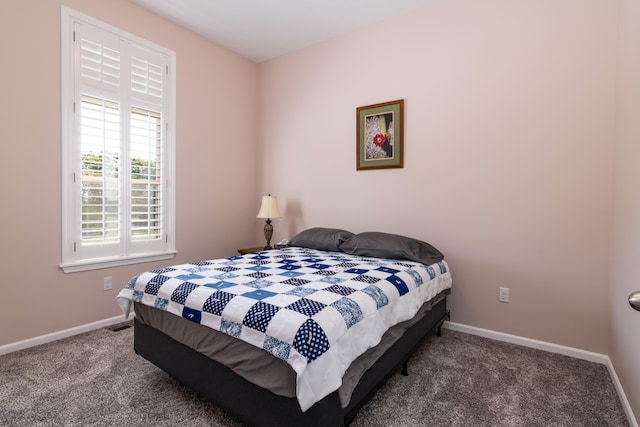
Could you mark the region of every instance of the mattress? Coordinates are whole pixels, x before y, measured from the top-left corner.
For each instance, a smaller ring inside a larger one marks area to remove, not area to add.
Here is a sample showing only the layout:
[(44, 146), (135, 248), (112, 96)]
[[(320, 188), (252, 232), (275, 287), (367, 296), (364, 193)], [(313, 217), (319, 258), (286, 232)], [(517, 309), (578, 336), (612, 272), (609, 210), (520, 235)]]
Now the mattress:
[[(412, 261), (371, 258), (297, 247), (289, 247), (284, 249), (173, 266), (143, 273), (133, 278), (119, 294), (118, 300), (126, 314), (132, 301), (147, 306), (244, 342), (284, 362), (295, 374), (295, 395), (303, 411), (345, 383), (345, 375), (351, 364), (369, 349), (379, 344), (385, 332), (395, 325), (412, 319), (426, 303), (451, 287), (451, 276), (444, 260), (430, 265)], [(265, 378), (262, 382), (286, 396), (292, 392), (289, 386), (273, 384), (273, 379)], [(191, 331), (183, 330), (183, 340), (190, 340)], [(139, 313), (150, 319), (153, 312)]]
[[(138, 321), (159, 331), (179, 342), (224, 365), (243, 378), (280, 396), (292, 398), (296, 398), (296, 373), (286, 362), (254, 346), (223, 333), (155, 308), (135, 302), (134, 309)], [(424, 304), (413, 318), (395, 325), (383, 335), (379, 344), (369, 349), (352, 362), (342, 378), (342, 383), (338, 390), (341, 405), (344, 409), (349, 404), (353, 390), (366, 370), (374, 364), (384, 352), (396, 342), (406, 330), (423, 318), (428, 311), (451, 292), (447, 289)]]

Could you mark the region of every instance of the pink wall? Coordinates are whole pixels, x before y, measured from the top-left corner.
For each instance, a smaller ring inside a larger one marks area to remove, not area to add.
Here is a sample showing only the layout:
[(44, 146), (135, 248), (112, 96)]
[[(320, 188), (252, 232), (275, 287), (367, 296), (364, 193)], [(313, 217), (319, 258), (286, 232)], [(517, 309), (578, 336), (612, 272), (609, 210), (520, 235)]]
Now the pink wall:
[[(3, 99), (0, 105), (0, 181), (1, 213), (0, 345), (119, 315), (114, 299), (119, 287), (140, 270), (155, 267), (153, 263), (64, 275), (58, 268), (61, 257), (60, 3), (177, 51), (177, 262), (223, 256), (262, 240), (262, 225), (254, 219), (260, 193), (278, 194), (286, 218), (274, 221), (276, 241), (309, 226), (342, 227), (353, 231), (378, 230), (413, 236), (431, 242), (444, 251), (454, 272), (455, 288), (451, 299), (452, 321), (611, 355), (634, 412), (640, 413), (640, 348), (636, 337), (640, 316), (629, 308), (625, 297), (639, 288), (640, 208), (636, 182), (640, 179), (639, 83), (640, 9), (634, 0), (620, 0), (620, 37), (617, 33), (617, 2), (573, 0), (554, 2), (494, 0), (449, 0), (257, 66), (125, 0), (90, 2), (79, 0), (4, 0), (0, 5), (0, 77)], [(355, 171), (355, 107), (402, 98), (406, 99), (405, 166), (402, 170)], [(511, 303), (497, 302), (499, 286), (511, 288)], [(114, 291), (102, 291), (102, 277), (114, 276)]]
[(640, 55), (640, 4), (634, 0), (621, 0), (620, 5), (620, 38), (618, 47), (617, 102), (617, 122), (616, 193), (613, 254), (610, 310), (611, 318), (609, 353), (629, 401), (636, 416), (640, 415), (640, 343), (638, 339), (640, 328), (640, 312), (634, 311), (627, 302), (629, 294), (640, 289), (640, 196), (638, 191), (640, 179), (640, 88)]
[[(3, 101), (0, 105), (0, 186), (1, 214), (0, 345), (6, 344), (120, 315), (115, 295), (132, 275), (160, 264), (151, 263), (64, 275), (58, 267), (61, 260), (61, 147), (60, 3), (171, 49), (177, 53), (177, 121), (176, 154), (177, 185), (176, 228), (178, 254), (174, 259), (175, 263), (232, 255), (237, 248), (255, 244), (255, 215), (259, 202), (256, 191), (257, 89), (257, 69), (256, 65), (197, 36), (125, 0), (94, 1), (70, 0), (3, 0), (0, 6), (0, 82)], [(114, 290), (102, 291), (103, 276), (113, 276)]]
[[(615, 76), (616, 10), (610, 2), (575, 0), (556, 2), (493, 0), (482, 1), (446, 0), (417, 11), (259, 65), (260, 147), (264, 166), (260, 187), (280, 196), (286, 218), (274, 222), (276, 241), (310, 226), (340, 227), (356, 232), (374, 230), (404, 234), (431, 242), (446, 254), (455, 282), (451, 299), (452, 321), (605, 354), (608, 350), (609, 320), (609, 248), (612, 211)], [(363, 172), (355, 169), (355, 107), (405, 98), (405, 168)], [(498, 287), (510, 287), (511, 303), (498, 303)]]

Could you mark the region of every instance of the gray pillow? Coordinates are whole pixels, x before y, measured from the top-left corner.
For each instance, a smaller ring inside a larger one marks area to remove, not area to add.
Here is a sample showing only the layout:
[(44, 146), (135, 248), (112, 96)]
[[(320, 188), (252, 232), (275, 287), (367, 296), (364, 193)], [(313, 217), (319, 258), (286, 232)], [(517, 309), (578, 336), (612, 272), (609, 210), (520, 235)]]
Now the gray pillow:
[(378, 232), (365, 232), (353, 236), (340, 245), (340, 249), (346, 253), (354, 255), (393, 259), (404, 259), (418, 262), (429, 265), (442, 260), (444, 256), (440, 251), (428, 243), (415, 239), (398, 235)]
[(294, 246), (329, 251), (340, 251), (340, 245), (355, 234), (348, 231), (339, 229), (317, 227), (304, 230), (296, 235), (288, 242), (288, 246)]

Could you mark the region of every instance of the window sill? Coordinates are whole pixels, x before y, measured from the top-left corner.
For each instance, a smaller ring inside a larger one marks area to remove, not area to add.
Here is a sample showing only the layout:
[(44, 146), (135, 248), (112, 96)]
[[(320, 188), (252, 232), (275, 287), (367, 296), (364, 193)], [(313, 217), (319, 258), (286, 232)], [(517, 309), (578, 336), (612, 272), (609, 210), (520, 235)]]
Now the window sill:
[(124, 257), (101, 258), (67, 263), (59, 266), (63, 271), (65, 273), (70, 273), (121, 266), (156, 261), (170, 259), (174, 257), (177, 251), (169, 251), (169, 252), (146, 254), (135, 255)]

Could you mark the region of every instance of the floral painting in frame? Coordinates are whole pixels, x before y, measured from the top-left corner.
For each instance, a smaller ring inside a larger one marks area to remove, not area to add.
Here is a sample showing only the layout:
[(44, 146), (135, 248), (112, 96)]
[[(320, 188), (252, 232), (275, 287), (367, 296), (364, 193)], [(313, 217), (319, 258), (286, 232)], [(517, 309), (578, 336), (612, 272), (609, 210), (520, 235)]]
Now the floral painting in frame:
[(404, 99), (381, 103), (357, 108), (357, 139), (356, 143), (357, 155), (356, 170), (395, 168), (403, 168), (403, 125)]

